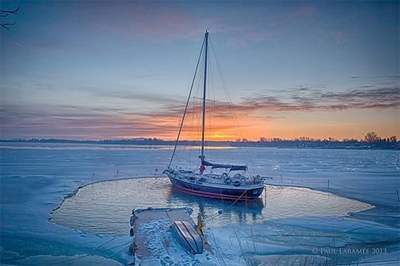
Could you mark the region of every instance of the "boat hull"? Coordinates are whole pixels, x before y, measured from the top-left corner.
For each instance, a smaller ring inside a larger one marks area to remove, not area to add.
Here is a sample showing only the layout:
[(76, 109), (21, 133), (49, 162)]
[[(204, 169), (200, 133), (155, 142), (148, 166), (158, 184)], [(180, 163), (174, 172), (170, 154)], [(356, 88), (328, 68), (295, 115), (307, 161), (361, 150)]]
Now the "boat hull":
[(187, 193), (204, 197), (211, 198), (223, 199), (234, 200), (253, 200), (257, 198), (262, 194), (264, 187), (248, 188), (242, 187), (244, 188), (234, 188), (212, 187), (194, 183), (184, 180), (175, 178), (174, 176), (168, 175), (169, 178), (174, 187), (178, 189)]
[(203, 251), (203, 239), (201, 235), (194, 229), (193, 225), (186, 221), (175, 221), (172, 226), (173, 231), (175, 234), (179, 243), (187, 250), (194, 254), (201, 254)]

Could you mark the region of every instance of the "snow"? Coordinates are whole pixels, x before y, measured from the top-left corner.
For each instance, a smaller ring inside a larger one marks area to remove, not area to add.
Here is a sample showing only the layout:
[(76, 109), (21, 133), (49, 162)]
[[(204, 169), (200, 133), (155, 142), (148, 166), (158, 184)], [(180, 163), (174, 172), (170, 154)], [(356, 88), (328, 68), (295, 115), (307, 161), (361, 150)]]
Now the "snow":
[[(204, 229), (215, 254), (193, 257), (181, 251), (173, 239), (176, 249), (165, 249), (170, 259), (161, 250), (160, 258), (153, 258), (153, 262), (178, 263), (193, 263), (225, 265), (261, 264), (284, 265), (290, 263), (302, 265), (313, 260), (323, 262), (328, 258), (330, 262), (357, 263), (368, 265), (389, 265), (399, 262), (399, 203), (396, 192), (399, 188), (399, 151), (318, 150), (246, 148), (251, 156), (247, 163), (252, 172), (274, 177), (269, 182), (276, 185), (301, 186), (336, 194), (378, 207), (346, 217), (318, 216), (275, 218), (254, 223), (240, 223), (238, 209), (224, 210), (222, 215), (228, 214), (236, 217), (240, 224), (215, 225)], [(130, 264), (133, 258), (127, 252), (132, 241), (127, 232), (113, 235), (85, 232), (68, 228), (49, 221), (52, 211), (58, 207), (65, 198), (72, 195), (80, 186), (99, 181), (120, 179), (159, 173), (167, 164), (171, 151), (163, 147), (159, 149), (132, 149), (128, 147), (99, 148), (94, 145), (76, 146), (67, 149), (64, 145), (53, 145), (49, 148), (25, 147), (21, 145), (16, 148), (2, 145), (0, 156), (0, 199), (1, 223), (0, 261), (1, 265), (69, 265), (107, 265)], [(322, 254), (321, 248), (347, 248), (367, 248), (371, 253), (373, 248), (386, 248), (387, 253), (362, 255)], [(215, 162), (241, 163), (244, 148), (232, 149), (217, 149), (213, 158)], [(126, 209), (127, 218), (120, 222), (129, 225), (130, 209)], [(155, 189), (144, 193), (157, 193)], [(213, 210), (217, 217), (219, 208)], [(317, 254), (313, 254), (313, 248), (317, 248)], [(327, 184), (328, 179), (330, 183), (329, 190)]]
[(187, 266), (191, 265), (198, 266), (208, 263), (213, 265), (217, 265), (217, 261), (208, 261), (212, 259), (210, 252), (205, 250), (203, 254), (194, 255), (188, 252), (183, 248), (180, 245), (174, 236), (170, 227), (171, 226), (169, 220), (165, 219), (158, 219), (145, 224), (140, 224), (139, 231), (145, 234), (147, 246), (153, 257), (149, 259), (142, 259), (143, 265), (176, 265)]

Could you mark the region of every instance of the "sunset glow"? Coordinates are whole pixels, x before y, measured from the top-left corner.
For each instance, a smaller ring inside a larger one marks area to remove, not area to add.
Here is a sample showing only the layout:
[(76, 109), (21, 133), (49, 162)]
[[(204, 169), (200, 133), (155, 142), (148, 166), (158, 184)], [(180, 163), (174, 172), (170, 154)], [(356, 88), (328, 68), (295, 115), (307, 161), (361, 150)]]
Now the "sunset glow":
[[(1, 28), (1, 118), (0, 138), (54, 138), (77, 139), (159, 138), (171, 140), (176, 138), (205, 30), (209, 29), (212, 42), (211, 52), (215, 50), (216, 58), (210, 56), (210, 88), (207, 97), (213, 100), (207, 104), (206, 140), (225, 140), (271, 138), (362, 138), (368, 131), (375, 131), (382, 137), (400, 136), (399, 3), (388, 1), (329, 2), (207, 1), (196, 2), (90, 1), (3, 1), (2, 8), (20, 7), (20, 13), (12, 18), (16, 22), (9, 30)], [(194, 102), (185, 121), (181, 139), (200, 140), (199, 99), (202, 95), (200, 78), (194, 85)], [(225, 93), (218, 71), (217, 59), (230, 94)]]

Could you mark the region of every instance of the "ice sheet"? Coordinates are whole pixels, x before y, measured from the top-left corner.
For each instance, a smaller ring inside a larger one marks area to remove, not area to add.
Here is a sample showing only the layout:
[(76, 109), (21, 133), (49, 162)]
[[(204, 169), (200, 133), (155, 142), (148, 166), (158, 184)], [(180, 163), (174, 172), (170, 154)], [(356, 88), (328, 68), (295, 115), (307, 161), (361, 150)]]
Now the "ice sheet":
[[(0, 189), (1, 257), (0, 261), (2, 265), (26, 265), (28, 261), (34, 264), (41, 265), (38, 259), (58, 257), (68, 259), (83, 256), (96, 259), (100, 257), (124, 264), (130, 263), (131, 258), (127, 251), (131, 240), (129, 236), (105, 236), (72, 230), (48, 221), (51, 211), (59, 206), (63, 199), (74, 192), (80, 186), (98, 181), (158, 174), (165, 168), (171, 153), (170, 149), (107, 149), (97, 146), (66, 148), (62, 145), (56, 145), (57, 148), (40, 149), (19, 147), (15, 149), (9, 146), (0, 150)], [(379, 207), (354, 217), (380, 222), (371, 224), (368, 233), (359, 233), (357, 238), (350, 237), (346, 245), (357, 243), (389, 247), (390, 253), (381, 255), (380, 260), (393, 259), (393, 254), (398, 254), (398, 245), (392, 245), (393, 233), (379, 237), (383, 239), (372, 238), (367, 234), (384, 224), (398, 233), (399, 219), (399, 203), (396, 192), (399, 187), (399, 160), (400, 156), (398, 151), (275, 149), (257, 148), (239, 148), (237, 149), (218, 149), (213, 152), (213, 161), (217, 162), (242, 163), (246, 153), (251, 155), (245, 160), (253, 173), (259, 173), (264, 176), (273, 176), (271, 183), (282, 185), (298, 185), (326, 191), (372, 204)], [(218, 253), (229, 255), (231, 249), (238, 249), (219, 234), (218, 227), (214, 227), (215, 247), (219, 246), (216, 256), (221, 264), (221, 257)], [(267, 243), (269, 252), (282, 249), (292, 255), (291, 251), (292, 242), (288, 241), (282, 236), (280, 240), (282, 245)], [(256, 231), (254, 226), (253, 233), (263, 235), (269, 228), (260, 226)], [(227, 225), (226, 230), (237, 228), (250, 229), (249, 225)], [(303, 227), (295, 223), (297, 218), (289, 222), (293, 228)], [(342, 228), (338, 220), (334, 220), (335, 227)], [(324, 224), (327, 220), (318, 220), (315, 225)], [(282, 220), (277, 225), (285, 227)], [(311, 243), (321, 238), (311, 238)], [(264, 256), (264, 254), (253, 254), (250, 256)], [(326, 184), (330, 180), (329, 191)], [(347, 218), (357, 222), (362, 220)], [(305, 239), (311, 231), (306, 231)], [(328, 233), (334, 229), (326, 228)], [(249, 242), (249, 251), (253, 244)], [(246, 257), (244, 253), (241, 264)], [(217, 243), (228, 243), (228, 246)], [(127, 217), (131, 209), (127, 209)]]

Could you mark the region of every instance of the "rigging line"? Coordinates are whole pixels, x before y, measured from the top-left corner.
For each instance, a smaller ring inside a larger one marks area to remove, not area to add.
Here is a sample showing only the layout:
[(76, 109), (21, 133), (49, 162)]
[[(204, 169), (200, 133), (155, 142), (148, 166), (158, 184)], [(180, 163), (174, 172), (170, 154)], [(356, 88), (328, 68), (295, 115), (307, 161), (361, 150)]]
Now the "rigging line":
[[(211, 140), (212, 134), (211, 127), (213, 120), (212, 106), (212, 102), (211, 101), (208, 105), (208, 117), (206, 125), (208, 135), (206, 134), (207, 139), (210, 140)], [(208, 77), (207, 84), (208, 92), (209, 96), (211, 93), (210, 93), (213, 89), (213, 84), (212, 80), (213, 78), (212, 73), (211, 60), (211, 56), (210, 58), (208, 68)], [(211, 155), (210, 158), (211, 159), (212, 159)], [(207, 98), (206, 101), (207, 103)]]
[[(201, 111), (201, 102), (202, 98), (194, 97), (193, 98), (194, 108), (192, 117), (193, 117), (195, 124), (194, 128), (195, 130), (193, 134), (193, 139), (197, 141), (196, 142), (201, 139), (201, 121), (200, 117)], [(201, 87), (202, 83), (201, 82), (203, 79), (204, 74), (201, 70), (197, 85), (196, 94), (194, 95), (201, 96), (202, 91)], [(201, 152), (201, 144), (200, 147), (198, 143), (197, 142), (196, 144), (196, 151), (194, 151), (195, 156), (193, 161), (197, 161), (197, 157)], [(202, 63), (201, 68), (205, 67), (204, 66), (204, 58), (202, 58)]]
[[(214, 55), (218, 70), (221, 79), (225, 94), (226, 94), (231, 113), (233, 117), (237, 127), (239, 135), (242, 136), (241, 131), (240, 125), (239, 125), (237, 117), (234, 111), (234, 109), (232, 105), (232, 101), (230, 97), (224, 77), (222, 73), (221, 67), (220, 65), (214, 49), (213, 43), (210, 37), (210, 42), (213, 54)], [(247, 166), (249, 163), (250, 155), (246, 147), (244, 147), (245, 152), (246, 154), (245, 159)], [(250, 170), (248, 169), (249, 174), (251, 174)]]
[[(196, 148), (194, 149), (189, 151), (190, 164), (188, 167), (193, 164), (193, 154), (199, 154), (201, 146), (200, 147), (196, 140), (200, 139), (199, 137), (201, 133), (201, 129), (199, 122), (199, 111), (198, 111), (201, 106), (199, 104), (200, 98), (196, 97), (200, 92), (200, 87), (203, 75), (203, 72), (199, 71), (198, 76), (194, 89), (194, 90), (192, 94), (196, 95), (191, 99), (191, 106), (188, 114), (190, 119), (190, 123), (188, 128), (189, 132), (188, 137), (189, 138), (191, 142), (190, 146)], [(202, 57), (199, 68), (203, 68), (203, 59)]]
[(184, 113), (181, 122), (179, 130), (172, 155), (169, 163), (168, 168), (170, 168), (174, 155), (175, 155), (176, 149), (178, 143), (182, 128), (188, 106), (190, 99), (192, 91), (196, 76), (203, 49), (205, 41), (204, 39), (196, 66), (195, 73), (192, 82), (188, 98), (186, 103)]
[[(211, 140), (213, 139), (211, 139), (214, 135), (215, 134), (211, 131), (213, 130), (214, 117), (213, 103), (211, 100), (209, 104), (208, 103), (209, 110), (208, 121), (207, 128), (208, 126), (207, 132), (209, 132), (208, 139)], [(213, 93), (214, 89), (213, 77), (212, 73), (212, 69), (211, 56), (209, 62), (209, 77), (208, 82), (209, 94), (211, 97), (211, 93)], [(214, 157), (212, 152), (208, 152), (209, 157), (211, 161), (214, 161)], [(212, 97), (209, 98), (211, 98), (212, 101)]]
[[(197, 156), (200, 152), (198, 145), (196, 142), (198, 133), (199, 126), (198, 119), (199, 119), (196, 115), (198, 114), (197, 110), (198, 108), (198, 104), (196, 99), (195, 98), (192, 102), (191, 124), (191, 126), (192, 131), (190, 133), (190, 139), (193, 141), (191, 147), (194, 148), (190, 150), (190, 157), (189, 155), (190, 161), (190, 166), (194, 165), (197, 160), (196, 159), (196, 154)], [(196, 96), (200, 89), (200, 78), (199, 77), (198, 82), (196, 89)]]
[(176, 155), (176, 157), (178, 157), (180, 159), (184, 160), (188, 162), (192, 162), (192, 160), (188, 159), (187, 160), (184, 156)]
[[(238, 197), (240, 198), (238, 198), (225, 209), (225, 210), (229, 210), (239, 199), (241, 199), (244, 194), (247, 193), (248, 190), (244, 190), (244, 192)], [(218, 215), (219, 217), (219, 214), (215, 214), (217, 215), (214, 215), (208, 218), (207, 220), (209, 221), (214, 220)], [(248, 195), (247, 196), (248, 198)]]
[[(197, 141), (201, 140), (202, 129), (201, 120), (201, 113), (202, 107), (201, 100), (199, 99), (197, 100), (196, 101), (196, 109), (197, 107), (195, 114), (196, 127), (195, 138)], [(200, 75), (200, 77), (198, 81), (198, 86), (197, 91), (200, 95), (200, 97), (202, 92), (201, 87), (201, 82), (204, 78), (204, 74), (201, 70)], [(201, 152), (201, 145), (197, 147), (197, 153), (200, 154)], [(205, 60), (203, 60), (203, 62), (202, 69), (204, 66)]]
[[(188, 132), (186, 137), (190, 142), (189, 156), (187, 157), (191, 160), (187, 160), (187, 163), (186, 168), (190, 168), (193, 164), (193, 154), (197, 154), (198, 153), (198, 149), (195, 142), (197, 133), (197, 126), (198, 128), (197, 122), (198, 122), (196, 117), (197, 111), (197, 101), (196, 97), (192, 97), (191, 100), (189, 108), (188, 115), (189, 123), (186, 123), (187, 131), (186, 129), (182, 130)], [(193, 94), (197, 95), (200, 89), (201, 73), (203, 72), (200, 72), (197, 79), (194, 89)], [(200, 61), (200, 67), (202, 66)]]
[[(210, 70), (209, 72), (210, 80), (209, 78), (211, 84), (210, 87), (210, 97), (212, 95), (210, 104), (208, 105), (212, 107), (210, 108), (211, 112), (211, 115), (209, 116), (210, 124), (209, 132), (212, 132), (212, 130), (216, 130), (217, 134), (218, 132), (218, 126), (213, 127), (213, 122), (216, 126), (217, 124), (217, 115), (218, 115), (216, 111), (215, 89), (216, 87), (214, 83), (214, 78), (212, 68), (212, 64), (211, 62), (213, 58), (211, 56), (210, 58), (210, 62), (209, 66)], [(211, 161), (215, 161), (213, 160), (217, 158), (213, 155), (216, 153), (210, 153), (211, 156), (210, 157)]]
[[(192, 100), (191, 105), (191, 107), (189, 107), (191, 111), (190, 113), (189, 111), (190, 117), (189, 115), (190, 120), (189, 120), (190, 122), (188, 126), (189, 130), (189, 138), (187, 139), (191, 139), (192, 130), (194, 129), (193, 122), (194, 121), (192, 113), (193, 113), (194, 107), (194, 103)], [(186, 165), (186, 168), (189, 168), (192, 163), (191, 160), (193, 151), (192, 150), (192, 146), (194, 145), (190, 145), (189, 154), (188, 158), (190, 159), (186, 161), (190, 162)]]

